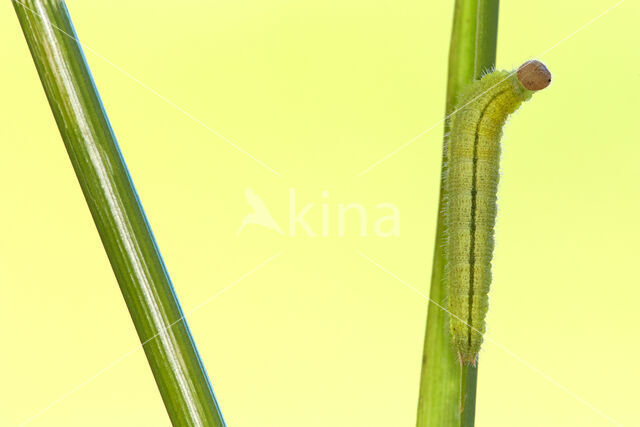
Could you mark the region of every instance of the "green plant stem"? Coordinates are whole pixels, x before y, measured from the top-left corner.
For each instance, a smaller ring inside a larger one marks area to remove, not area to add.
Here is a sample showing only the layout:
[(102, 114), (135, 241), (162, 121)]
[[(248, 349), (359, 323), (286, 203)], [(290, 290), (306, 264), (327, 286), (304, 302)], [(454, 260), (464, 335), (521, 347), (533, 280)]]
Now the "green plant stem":
[[(448, 324), (448, 313), (443, 309), (447, 307), (445, 267), (447, 263), (445, 249), (446, 242), (444, 213), (446, 196), (446, 189), (441, 181), (430, 294), (431, 303), (429, 304), (425, 337), (417, 419), (417, 427), (469, 427), (474, 425), (477, 376), (477, 367), (461, 366), (451, 345)], [(462, 89), (485, 72), (493, 68), (495, 63), (499, 0), (456, 0), (450, 48), (446, 109), (446, 118), (454, 111), (458, 96)], [(443, 150), (442, 174), (444, 174), (446, 165), (446, 150)], [(446, 119), (445, 124), (445, 136), (449, 131), (450, 121)]]
[(225, 426), (224, 422), (212, 389), (160, 254), (100, 99), (63, 0), (13, 0), (14, 6), (56, 121), (86, 200), (125, 300), (172, 423), (177, 426)]

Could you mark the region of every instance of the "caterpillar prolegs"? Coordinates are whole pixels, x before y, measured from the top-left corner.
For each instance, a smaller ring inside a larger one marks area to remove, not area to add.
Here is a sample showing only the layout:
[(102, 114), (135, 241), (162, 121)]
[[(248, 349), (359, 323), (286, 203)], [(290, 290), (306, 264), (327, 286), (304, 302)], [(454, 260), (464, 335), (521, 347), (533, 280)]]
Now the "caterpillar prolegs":
[(475, 364), (485, 329), (485, 319), (488, 308), (488, 294), (491, 281), (491, 262), (494, 246), (494, 231), (499, 170), (500, 142), (503, 126), (508, 116), (532, 96), (533, 92), (548, 87), (552, 76), (540, 61), (528, 61), (515, 72), (495, 71), (474, 82), (463, 91), (452, 119), (452, 125), (447, 147), (448, 165), (446, 173), (448, 242), (447, 246), (448, 264), (447, 272), (448, 306), (450, 313), (450, 330), (453, 344), (461, 363)]

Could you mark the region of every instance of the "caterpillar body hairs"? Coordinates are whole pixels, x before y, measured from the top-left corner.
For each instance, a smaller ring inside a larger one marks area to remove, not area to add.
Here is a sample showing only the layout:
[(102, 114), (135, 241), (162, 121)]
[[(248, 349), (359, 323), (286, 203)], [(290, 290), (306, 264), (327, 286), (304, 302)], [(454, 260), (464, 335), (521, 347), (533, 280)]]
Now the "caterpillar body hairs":
[(494, 231), (499, 170), (500, 142), (503, 126), (508, 116), (532, 96), (533, 92), (543, 89), (550, 84), (551, 74), (540, 61), (528, 61), (515, 72), (495, 71), (470, 84), (463, 92), (452, 119), (452, 125), (447, 147), (448, 163), (445, 178), (448, 200), (446, 205), (448, 238), (447, 249), (448, 261), (447, 272), (448, 308), (450, 312), (450, 331), (454, 348), (461, 363), (475, 365), (485, 329), (485, 319), (488, 308), (488, 294), (491, 281), (491, 262), (494, 246)]

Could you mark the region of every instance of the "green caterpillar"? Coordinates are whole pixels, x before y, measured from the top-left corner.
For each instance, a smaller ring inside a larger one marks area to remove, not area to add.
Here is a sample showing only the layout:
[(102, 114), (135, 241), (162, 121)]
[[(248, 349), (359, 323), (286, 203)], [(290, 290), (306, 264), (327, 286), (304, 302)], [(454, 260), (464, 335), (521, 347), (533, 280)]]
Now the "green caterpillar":
[(495, 71), (474, 82), (463, 91), (452, 119), (452, 125), (447, 145), (448, 166), (445, 178), (448, 201), (446, 210), (448, 235), (447, 252), (448, 308), (450, 312), (450, 330), (453, 344), (461, 363), (475, 365), (485, 329), (485, 318), (488, 308), (488, 294), (491, 281), (491, 262), (494, 246), (494, 230), (499, 169), (500, 143), (502, 128), (508, 116), (532, 96), (533, 92), (547, 87), (551, 81), (551, 74), (540, 61), (528, 61), (515, 72)]

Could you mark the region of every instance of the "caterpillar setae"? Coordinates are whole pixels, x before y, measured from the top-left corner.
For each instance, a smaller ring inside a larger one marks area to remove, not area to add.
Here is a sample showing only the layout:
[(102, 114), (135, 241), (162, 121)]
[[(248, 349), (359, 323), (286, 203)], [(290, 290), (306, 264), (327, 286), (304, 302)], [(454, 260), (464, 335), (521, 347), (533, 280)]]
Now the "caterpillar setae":
[(475, 365), (485, 329), (485, 318), (488, 308), (488, 295), (491, 279), (491, 262), (494, 246), (494, 230), (499, 169), (500, 143), (502, 128), (508, 116), (532, 96), (533, 92), (547, 87), (551, 81), (551, 76), (545, 65), (538, 61), (528, 61), (515, 72), (494, 71), (469, 85), (462, 93), (452, 119), (452, 124), (447, 145), (447, 167), (445, 175), (448, 200), (446, 206), (448, 239), (447, 246), (447, 272), (448, 306), (450, 317), (450, 330), (454, 348), (457, 352), (460, 363)]

